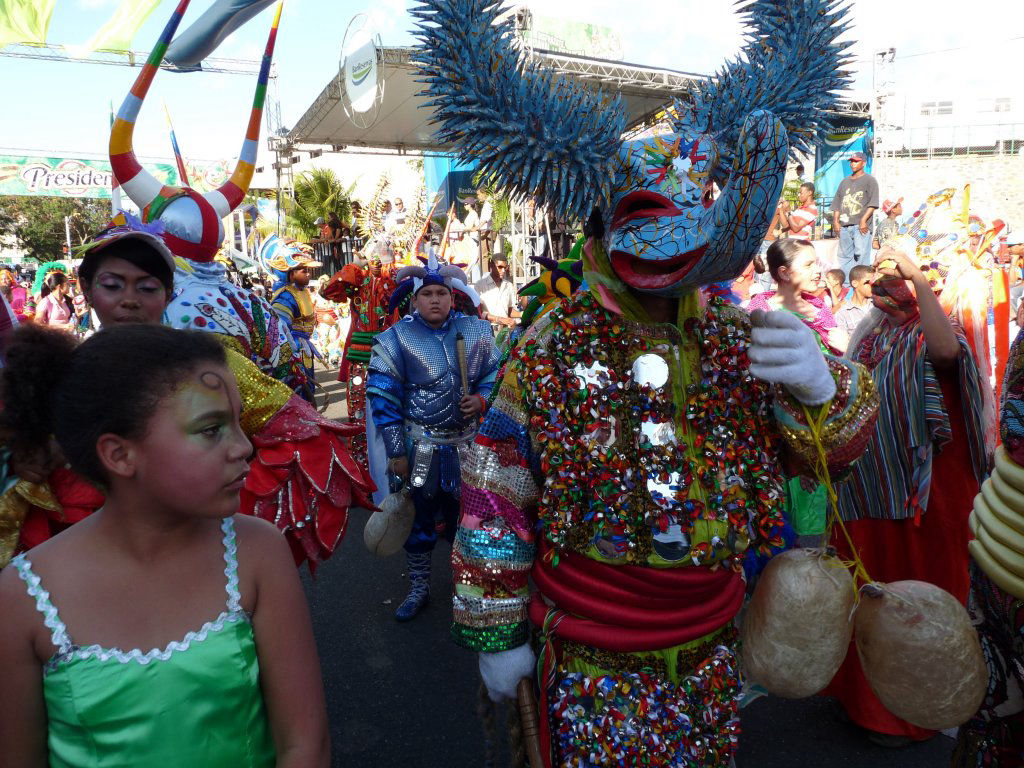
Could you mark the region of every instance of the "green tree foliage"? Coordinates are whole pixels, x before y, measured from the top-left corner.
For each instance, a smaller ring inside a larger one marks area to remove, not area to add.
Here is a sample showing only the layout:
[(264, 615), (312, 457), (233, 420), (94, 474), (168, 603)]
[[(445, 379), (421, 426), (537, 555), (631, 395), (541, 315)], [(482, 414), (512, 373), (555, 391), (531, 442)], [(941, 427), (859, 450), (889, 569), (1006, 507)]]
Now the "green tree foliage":
[(64, 251), (65, 243), (65, 218), (69, 217), (72, 247), (80, 245), (89, 237), (107, 227), (111, 218), (110, 202), (102, 200), (37, 196), (0, 196), (0, 231), (13, 235), (16, 247), (22, 249), (27, 257), (43, 262), (70, 257)]
[(336, 213), (343, 222), (349, 223), (351, 214), (351, 196), (355, 186), (355, 181), (346, 188), (331, 169), (315, 168), (300, 174), (295, 180), (293, 204), (285, 205), (288, 228), (297, 232), (300, 239), (306, 240), (319, 236), (319, 229), (314, 223), (319, 216), (326, 221), (331, 213)]
[(511, 217), (511, 202), (508, 197), (499, 193), (494, 179), (485, 177), (481, 170), (473, 177), (473, 183), (476, 187), (485, 189), (492, 204), (492, 224), (495, 231), (502, 231), (509, 222)]

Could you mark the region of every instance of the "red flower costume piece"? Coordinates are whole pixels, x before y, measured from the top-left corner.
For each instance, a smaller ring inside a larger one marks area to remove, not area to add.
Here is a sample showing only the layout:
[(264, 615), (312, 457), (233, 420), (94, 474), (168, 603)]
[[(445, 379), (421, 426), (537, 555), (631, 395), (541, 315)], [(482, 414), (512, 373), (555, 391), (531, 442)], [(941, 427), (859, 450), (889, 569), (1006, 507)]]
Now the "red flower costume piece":
[(361, 431), (361, 425), (336, 423), (327, 419), (296, 395), (269, 420), (262, 430), (251, 437), (255, 452), (250, 464), (250, 472), (241, 495), (241, 511), (272, 522), (286, 535), (298, 566), (307, 558), (312, 571), (318, 562), (330, 556), (345, 532), (348, 508), (353, 504), (372, 509), (374, 504), (370, 498), (374, 485), (368, 474), (352, 457), (349, 438)]
[(25, 515), (16, 552), (23, 552), (43, 542), (86, 517), (102, 505), (104, 496), (97, 488), (73, 471), (60, 466), (51, 473), (45, 485), (31, 484), (21, 481), (11, 491), (13, 501), (24, 505)]

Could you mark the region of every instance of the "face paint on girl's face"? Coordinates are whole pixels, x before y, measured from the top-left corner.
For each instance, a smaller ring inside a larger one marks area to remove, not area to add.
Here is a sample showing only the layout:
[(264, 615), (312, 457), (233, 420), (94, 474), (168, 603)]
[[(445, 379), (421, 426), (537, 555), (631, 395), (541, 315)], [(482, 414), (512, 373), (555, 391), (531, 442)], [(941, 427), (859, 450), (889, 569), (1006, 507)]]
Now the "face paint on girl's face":
[(147, 489), (160, 505), (184, 515), (225, 517), (238, 511), (239, 495), (248, 472), (248, 460), (252, 446), (239, 425), (240, 399), (234, 377), (225, 366), (209, 366), (195, 372), (171, 395), (161, 401), (149, 423), (147, 433), (140, 443), (140, 480), (148, 485)]

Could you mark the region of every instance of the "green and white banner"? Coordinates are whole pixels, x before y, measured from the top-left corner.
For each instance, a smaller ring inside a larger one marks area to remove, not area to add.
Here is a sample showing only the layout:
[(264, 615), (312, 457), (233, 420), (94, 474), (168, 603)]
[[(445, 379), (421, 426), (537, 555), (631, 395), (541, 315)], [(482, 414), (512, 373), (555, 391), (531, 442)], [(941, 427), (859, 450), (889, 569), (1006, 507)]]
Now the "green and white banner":
[[(109, 161), (103, 160), (0, 155), (0, 195), (28, 196), (32, 195), (110, 199), (113, 176)], [(228, 179), (231, 170), (227, 162), (186, 163), (186, 169), (196, 191), (204, 192), (217, 187)], [(179, 184), (179, 175), (174, 162), (166, 163), (144, 164), (145, 169), (162, 183), (173, 186)]]

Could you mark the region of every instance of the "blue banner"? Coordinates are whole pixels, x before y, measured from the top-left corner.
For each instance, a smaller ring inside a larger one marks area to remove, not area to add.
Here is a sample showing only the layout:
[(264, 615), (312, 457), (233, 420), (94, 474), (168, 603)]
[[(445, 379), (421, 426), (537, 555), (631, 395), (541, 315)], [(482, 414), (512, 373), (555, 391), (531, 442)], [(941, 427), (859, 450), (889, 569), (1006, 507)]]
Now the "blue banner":
[(850, 174), (849, 157), (856, 152), (863, 152), (867, 157), (865, 172), (871, 173), (873, 162), (872, 154), (874, 130), (872, 120), (860, 117), (851, 118), (838, 117), (834, 121), (833, 130), (821, 136), (817, 145), (814, 182), (820, 207), (823, 203), (825, 211), (830, 206), (842, 179)]
[(438, 214), (446, 214), (453, 202), (457, 203), (456, 214), (460, 219), (464, 219), (466, 214), (465, 206), (460, 203), (461, 198), (474, 195), (475, 189), (472, 179), (476, 172), (476, 163), (463, 163), (454, 158), (444, 155), (429, 155), (424, 157), (424, 176), (429, 200), (436, 194), (440, 194), (441, 198), (435, 209)]

